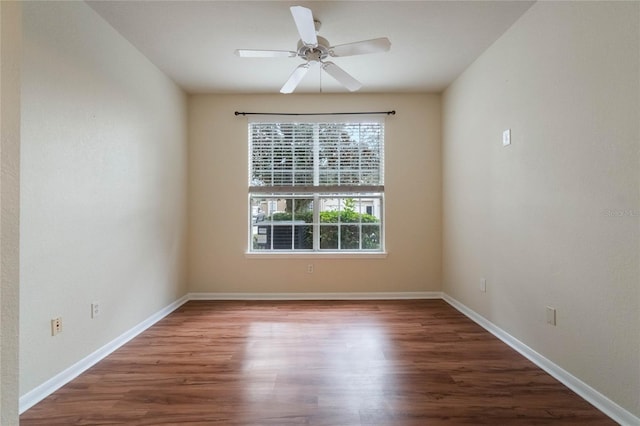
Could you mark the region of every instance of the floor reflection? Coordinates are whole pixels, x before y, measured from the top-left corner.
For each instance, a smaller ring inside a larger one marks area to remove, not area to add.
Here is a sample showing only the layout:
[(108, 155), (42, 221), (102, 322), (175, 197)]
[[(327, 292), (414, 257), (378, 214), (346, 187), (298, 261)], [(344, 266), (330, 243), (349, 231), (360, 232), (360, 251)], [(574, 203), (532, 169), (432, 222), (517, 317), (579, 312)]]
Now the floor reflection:
[(296, 320), (292, 318), (279, 321), (254, 321), (248, 326), (242, 371), (246, 401), (269, 402), (279, 404), (311, 404), (318, 408), (357, 411), (364, 409), (379, 409), (385, 406), (385, 397), (394, 386), (394, 376), (385, 357), (385, 350), (390, 344), (384, 325), (368, 317), (340, 318), (335, 316), (320, 321)]

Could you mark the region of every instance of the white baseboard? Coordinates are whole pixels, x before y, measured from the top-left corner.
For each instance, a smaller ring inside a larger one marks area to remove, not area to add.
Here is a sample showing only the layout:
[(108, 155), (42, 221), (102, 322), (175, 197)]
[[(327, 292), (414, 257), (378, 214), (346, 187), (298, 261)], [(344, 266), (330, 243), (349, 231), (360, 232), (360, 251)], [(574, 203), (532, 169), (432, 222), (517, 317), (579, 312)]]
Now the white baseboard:
[(179, 299), (162, 309), (113, 340), (58, 374), (19, 398), (19, 413), (21, 414), (69, 382), (119, 348), (144, 331), (169, 314), (185, 303), (189, 300), (187, 294)]
[(442, 292), (437, 292), (346, 292), (342, 293), (188, 293), (189, 300), (369, 300), (400, 299), (442, 299)]
[(442, 293), (442, 299), (459, 311), (538, 366), (615, 421), (622, 425), (640, 425), (640, 419), (614, 402), (573, 375), (523, 343), (468, 307), (445, 293)]

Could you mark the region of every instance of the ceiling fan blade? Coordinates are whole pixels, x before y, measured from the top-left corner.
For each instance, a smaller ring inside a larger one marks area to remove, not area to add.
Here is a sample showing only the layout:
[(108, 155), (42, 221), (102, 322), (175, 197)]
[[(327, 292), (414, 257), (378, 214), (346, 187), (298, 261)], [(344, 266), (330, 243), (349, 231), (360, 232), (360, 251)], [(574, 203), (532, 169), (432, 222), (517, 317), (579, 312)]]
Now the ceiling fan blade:
[(367, 40), (344, 44), (336, 46), (330, 48), (330, 55), (334, 57), (340, 57), (357, 55), (384, 52), (388, 51), (390, 49), (391, 45), (390, 41), (386, 38), (377, 38), (375, 39)]
[(302, 41), (305, 45), (315, 47), (318, 43), (313, 15), (310, 9), (300, 6), (292, 6), (290, 9)]
[(240, 57), (265, 58), (289, 57), (293, 57), (297, 56), (297, 52), (290, 51), (276, 50), (260, 50), (242, 49), (238, 49), (233, 52)]
[(292, 93), (304, 77), (310, 68), (309, 64), (305, 63), (300, 65), (295, 69), (286, 82), (282, 87), (280, 91), (281, 93), (286, 94)]
[(362, 84), (341, 68), (332, 62), (325, 62), (322, 67), (322, 68), (336, 80), (350, 91), (355, 91), (359, 90), (362, 86)]

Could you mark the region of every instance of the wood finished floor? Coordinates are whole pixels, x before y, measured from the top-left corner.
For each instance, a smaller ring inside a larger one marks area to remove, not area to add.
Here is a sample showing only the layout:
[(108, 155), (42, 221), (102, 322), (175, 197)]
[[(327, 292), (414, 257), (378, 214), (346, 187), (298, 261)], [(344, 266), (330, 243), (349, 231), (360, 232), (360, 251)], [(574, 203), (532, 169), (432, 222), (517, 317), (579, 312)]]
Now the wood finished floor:
[(402, 301), (288, 301), (284, 302), (190, 301), (21, 416), (20, 425), (158, 425), (175, 424), (206, 425), (421, 425), (487, 424), (494, 425), (576, 424), (607, 425), (614, 422), (540, 369), (441, 300)]

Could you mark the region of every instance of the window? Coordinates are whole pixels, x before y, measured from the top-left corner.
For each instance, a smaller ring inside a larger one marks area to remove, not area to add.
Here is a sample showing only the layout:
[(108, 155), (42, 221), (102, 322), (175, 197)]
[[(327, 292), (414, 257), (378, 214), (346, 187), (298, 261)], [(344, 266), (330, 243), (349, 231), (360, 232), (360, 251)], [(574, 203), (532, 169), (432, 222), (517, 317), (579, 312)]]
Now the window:
[(267, 122), (253, 121), (249, 123), (249, 203), (250, 207), (249, 252), (381, 252), (384, 248), (383, 205), (384, 187), (383, 165), (384, 161), (384, 125), (381, 118), (359, 118), (345, 122), (300, 122), (281, 119)]

